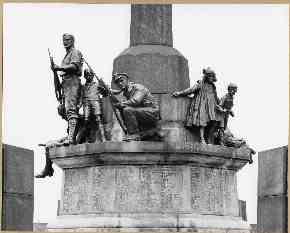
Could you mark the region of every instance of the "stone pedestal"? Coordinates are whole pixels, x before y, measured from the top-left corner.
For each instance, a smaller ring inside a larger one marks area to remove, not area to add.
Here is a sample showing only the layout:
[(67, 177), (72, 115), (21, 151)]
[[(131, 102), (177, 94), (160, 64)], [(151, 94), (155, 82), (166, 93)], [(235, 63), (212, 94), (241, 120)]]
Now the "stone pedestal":
[(58, 231), (68, 230), (73, 231), (79, 230), (108, 231), (142, 231), (161, 230), (207, 232), (249, 232), (249, 226), (239, 215), (239, 202), (237, 194), (236, 172), (246, 164), (250, 158), (249, 151), (242, 149), (237, 150), (232, 148), (194, 143), (182, 146), (177, 143), (155, 142), (107, 142), (105, 143), (85, 144), (67, 147), (63, 147), (50, 149), (50, 156), (54, 163), (64, 170), (63, 191), (60, 207), (60, 214), (55, 221), (48, 224), (48, 229)]
[(250, 160), (250, 151), (246, 149), (237, 149), (193, 143), (199, 139), (183, 127), (189, 99), (171, 97), (172, 92), (181, 90), (189, 87), (189, 73), (187, 59), (173, 47), (172, 30), (172, 12), (171, 5), (136, 4), (131, 6), (130, 47), (122, 52), (118, 57), (114, 59), (113, 72), (126, 72), (132, 81), (145, 85), (158, 100), (161, 113), (160, 127), (163, 131), (165, 136), (163, 142), (121, 142), (120, 131), (117, 123), (113, 124), (113, 142), (77, 145), (68, 147), (53, 148), (49, 151), (52, 161), (64, 170), (63, 190), (58, 219), (48, 224), (49, 231), (93, 231), (106, 232), (155, 231), (226, 232), (249, 232), (249, 226), (239, 215), (239, 202), (237, 194), (236, 172)]

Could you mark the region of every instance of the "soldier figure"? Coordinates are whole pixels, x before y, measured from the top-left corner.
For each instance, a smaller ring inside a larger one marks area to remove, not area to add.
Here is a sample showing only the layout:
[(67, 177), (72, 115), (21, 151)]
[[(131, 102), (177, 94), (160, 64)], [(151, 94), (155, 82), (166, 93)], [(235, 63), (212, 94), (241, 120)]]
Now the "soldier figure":
[[(102, 116), (101, 99), (99, 92), (100, 91), (100, 87), (97, 83), (93, 81), (94, 75), (89, 69), (85, 69), (84, 72), (84, 77), (86, 80), (86, 82), (82, 89), (82, 96), (83, 108), (85, 125), (88, 126), (89, 120), (93, 118), (96, 122), (98, 126), (100, 133), (101, 137), (101, 141), (106, 141), (104, 129), (104, 124), (103, 126), (102, 119), (101, 114)], [(87, 130), (89, 130), (87, 126)]]
[(113, 93), (117, 94), (122, 92), (126, 100), (113, 105), (120, 110), (122, 118), (127, 130), (128, 134), (125, 139), (126, 141), (130, 141), (134, 140), (137, 141), (142, 139), (142, 131), (149, 130), (155, 128), (160, 117), (159, 107), (155, 99), (147, 88), (143, 85), (134, 83), (130, 81), (128, 75), (125, 73), (117, 73), (113, 75), (113, 81), (120, 89), (120, 91), (113, 91)]
[(67, 52), (60, 66), (56, 65), (53, 67), (54, 71), (61, 71), (62, 83), (61, 85), (63, 90), (63, 99), (65, 110), (65, 114), (68, 121), (68, 137), (64, 144), (66, 145), (75, 143), (76, 129), (77, 122), (79, 114), (78, 114), (80, 99), (81, 86), (80, 77), (82, 73), (83, 58), (81, 52), (74, 48), (74, 36), (69, 34), (63, 34), (63, 44)]

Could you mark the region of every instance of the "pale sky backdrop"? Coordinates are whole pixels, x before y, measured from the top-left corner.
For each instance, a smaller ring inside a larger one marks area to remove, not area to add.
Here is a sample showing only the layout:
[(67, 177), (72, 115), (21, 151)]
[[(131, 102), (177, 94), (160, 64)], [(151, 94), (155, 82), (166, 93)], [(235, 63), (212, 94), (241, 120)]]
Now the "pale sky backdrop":
[[(288, 84), (289, 44), (288, 5), (192, 5), (173, 5), (173, 31), (174, 47), (182, 53), (188, 60), (191, 84), (200, 78), (202, 68), (209, 66), (215, 70), (218, 78), (217, 89), (219, 96), (225, 94), (227, 84), (232, 81), (238, 85), (238, 92), (236, 96), (234, 109), (236, 117), (229, 120), (229, 127), (237, 136), (245, 138), (256, 151), (260, 151), (288, 144)], [(81, 51), (96, 73), (109, 83), (111, 78), (113, 59), (129, 46), (130, 5), (66, 4), (10, 4), (4, 4), (4, 94), (3, 139), (4, 143), (27, 148), (34, 150), (35, 174), (42, 170), (45, 163), (43, 149), (36, 144), (65, 136), (66, 124), (57, 114), (57, 102), (54, 95), (53, 77), (50, 67), (47, 48), (51, 50), (58, 65), (65, 53), (62, 43), (62, 34), (68, 32), (75, 35), (77, 48)], [(61, 170), (55, 166), (55, 177), (35, 180), (34, 222), (46, 222), (56, 217), (57, 201), (60, 197)], [(247, 201), (247, 212), (249, 223), (256, 223), (257, 193), (257, 175), (258, 167), (256, 154), (254, 164), (245, 166), (238, 174), (238, 186), (239, 198)]]

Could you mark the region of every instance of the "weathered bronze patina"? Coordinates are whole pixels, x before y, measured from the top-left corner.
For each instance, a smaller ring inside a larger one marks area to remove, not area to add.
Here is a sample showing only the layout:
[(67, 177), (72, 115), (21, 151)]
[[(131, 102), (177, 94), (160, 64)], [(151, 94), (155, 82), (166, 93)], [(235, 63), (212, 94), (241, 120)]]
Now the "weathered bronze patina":
[[(144, 86), (130, 81), (128, 75), (124, 73), (117, 73), (113, 75), (113, 81), (120, 89), (122, 93), (126, 100), (114, 104), (120, 110), (122, 118), (127, 130), (128, 134), (125, 139), (126, 141), (137, 140), (142, 140), (143, 137), (145, 137), (145, 131), (149, 131), (156, 127), (160, 116), (159, 107), (155, 99), (148, 89)], [(120, 91), (115, 91), (115, 93), (120, 93)]]

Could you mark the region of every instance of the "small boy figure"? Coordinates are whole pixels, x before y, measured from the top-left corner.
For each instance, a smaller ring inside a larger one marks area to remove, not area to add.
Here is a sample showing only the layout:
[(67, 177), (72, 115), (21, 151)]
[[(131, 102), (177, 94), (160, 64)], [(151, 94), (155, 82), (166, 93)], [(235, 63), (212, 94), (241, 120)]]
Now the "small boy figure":
[(88, 125), (89, 121), (93, 118), (95, 118), (96, 122), (97, 122), (100, 133), (101, 139), (102, 142), (106, 141), (104, 129), (104, 125), (103, 125), (101, 116), (102, 114), (101, 102), (101, 98), (99, 92), (99, 84), (93, 81), (94, 75), (89, 69), (85, 69), (84, 72), (84, 78), (86, 79), (86, 83), (83, 87), (82, 94), (84, 118), (85, 124)]
[(230, 114), (233, 118), (234, 116), (234, 114), (232, 110), (233, 104), (234, 95), (236, 94), (237, 90), (237, 85), (232, 83), (231, 82), (228, 86), (228, 93), (224, 96), (221, 98), (220, 102), (217, 106), (217, 109), (219, 113), (218, 115), (220, 116), (219, 123), (220, 121), (219, 130), (219, 136), (220, 144), (223, 145), (223, 139), (224, 133), (227, 128), (227, 125), (229, 116)]

